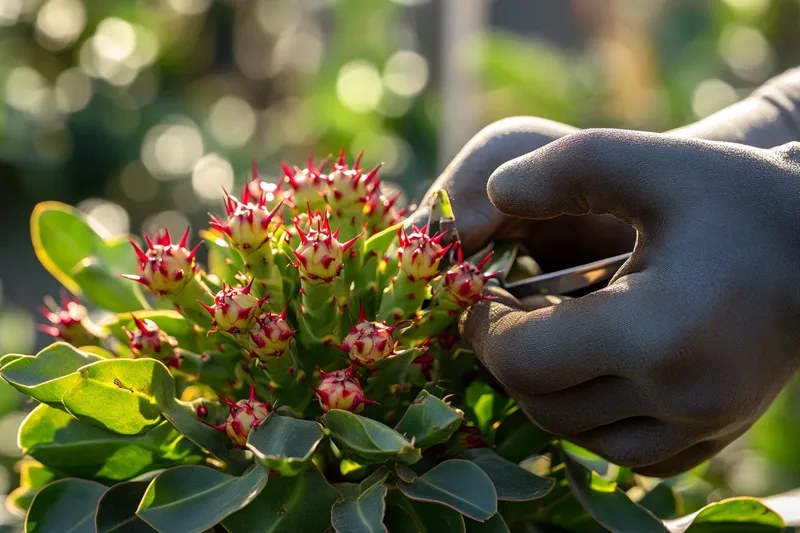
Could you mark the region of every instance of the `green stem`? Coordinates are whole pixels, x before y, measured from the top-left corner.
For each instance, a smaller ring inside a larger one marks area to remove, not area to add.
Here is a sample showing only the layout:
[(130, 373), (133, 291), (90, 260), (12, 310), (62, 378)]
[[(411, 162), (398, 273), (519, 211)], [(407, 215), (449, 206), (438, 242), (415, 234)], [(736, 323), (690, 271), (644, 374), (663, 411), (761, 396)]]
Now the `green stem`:
[(268, 242), (256, 250), (247, 255), (241, 254), (251, 275), (264, 286), (262, 295), (269, 294), (269, 307), (272, 312), (280, 312), (284, 307), (286, 303), (286, 298), (284, 293), (283, 280), (275, 261), (276, 256)]
[(390, 324), (415, 315), (420, 309), (428, 293), (428, 282), (424, 280), (411, 281), (401, 270), (395, 279), (384, 291), (379, 309), (378, 320)]
[(198, 301), (210, 306), (214, 304), (214, 296), (200, 279), (196, 276), (178, 293), (170, 297), (173, 303), (180, 308), (182, 314), (202, 327), (209, 330), (212, 326), (212, 319), (208, 312), (202, 307)]

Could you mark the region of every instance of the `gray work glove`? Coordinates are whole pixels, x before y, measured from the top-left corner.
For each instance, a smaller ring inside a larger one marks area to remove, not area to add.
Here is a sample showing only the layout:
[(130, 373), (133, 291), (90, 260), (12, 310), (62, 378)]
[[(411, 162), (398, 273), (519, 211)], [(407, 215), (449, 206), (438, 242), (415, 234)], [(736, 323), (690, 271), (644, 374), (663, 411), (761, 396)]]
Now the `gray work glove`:
[[(534, 312), (520, 309), (514, 299), (496, 288), (497, 300), (477, 304), (462, 321), (462, 334), (486, 367), (539, 426), (643, 474), (663, 477), (682, 472), (709, 458), (748, 429), (773, 400), (797, 368), (800, 351), (800, 144), (792, 143), (770, 150), (654, 134), (613, 130), (588, 130), (567, 135), (533, 152), (503, 164), (488, 180), (488, 197), (502, 216), (482, 203), (480, 194), (462, 186), (453, 194), (460, 231), (473, 248), (499, 235), (500, 228), (509, 227), (536, 243), (543, 219), (584, 233), (541, 250), (545, 253), (565, 252), (583, 237), (604, 243), (604, 256), (613, 255), (618, 226), (609, 233), (579, 222), (591, 217), (555, 218), (564, 215), (610, 215), (637, 229), (635, 253), (607, 289)], [(450, 174), (472, 166), (492, 167), (500, 159), (518, 155), (535, 133), (513, 130), (510, 148), (489, 149), (496, 137), (479, 140), (453, 163)], [(440, 181), (449, 184), (447, 171)]]

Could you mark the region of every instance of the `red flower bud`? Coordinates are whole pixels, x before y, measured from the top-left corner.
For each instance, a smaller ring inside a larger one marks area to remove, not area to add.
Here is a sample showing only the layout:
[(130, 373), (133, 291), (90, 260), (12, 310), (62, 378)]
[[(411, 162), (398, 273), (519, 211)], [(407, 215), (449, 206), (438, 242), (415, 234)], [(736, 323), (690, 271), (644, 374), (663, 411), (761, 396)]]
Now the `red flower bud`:
[(358, 413), (363, 412), (365, 405), (374, 402), (364, 396), (361, 386), (355, 374), (355, 368), (352, 364), (349, 368), (329, 373), (321, 372), (322, 378), (320, 385), (314, 391), (318, 397), (323, 411), (327, 412), (332, 409), (340, 409)]
[(250, 331), (251, 347), (250, 353), (252, 357), (262, 360), (269, 357), (279, 357), (285, 353), (292, 345), (294, 333), (286, 319), (286, 315), (288, 308), (288, 303), (286, 308), (279, 316), (278, 314), (266, 313), (256, 317), (255, 324)]
[(268, 297), (258, 299), (251, 294), (253, 282), (252, 278), (247, 286), (240, 288), (234, 288), (223, 285), (223, 289), (216, 294), (213, 307), (201, 303), (212, 317), (215, 327), (232, 334), (249, 330), (253, 324), (256, 316), (260, 314), (262, 306)]
[(191, 281), (198, 269), (194, 259), (200, 244), (190, 251), (187, 247), (189, 234), (189, 227), (178, 244), (172, 244), (168, 230), (164, 230), (164, 234), (156, 235), (154, 242), (146, 233), (145, 238), (148, 245), (148, 251), (144, 251), (131, 239), (131, 243), (139, 261), (139, 275), (124, 275), (123, 277), (142, 283), (155, 293), (161, 295), (173, 295), (178, 293)]

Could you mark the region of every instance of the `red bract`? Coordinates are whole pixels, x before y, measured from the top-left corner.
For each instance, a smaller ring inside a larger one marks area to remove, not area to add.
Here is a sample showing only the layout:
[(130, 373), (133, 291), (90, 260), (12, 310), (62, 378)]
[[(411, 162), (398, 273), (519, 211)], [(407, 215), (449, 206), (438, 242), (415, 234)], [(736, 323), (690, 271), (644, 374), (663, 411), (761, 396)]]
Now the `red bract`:
[(178, 293), (188, 284), (198, 271), (195, 259), (200, 243), (191, 251), (187, 248), (190, 228), (187, 228), (179, 243), (173, 244), (168, 230), (164, 230), (163, 234), (157, 234), (154, 241), (145, 233), (145, 237), (148, 247), (147, 251), (142, 250), (132, 239), (131, 242), (139, 262), (139, 275), (122, 275), (127, 278), (141, 283), (158, 295), (174, 295)]
[(485, 298), (482, 294), (483, 289), (487, 280), (497, 275), (497, 273), (482, 274), (482, 269), (488, 263), (494, 252), (488, 254), (477, 266), (463, 261), (461, 250), (459, 248), (458, 258), (458, 262), (449, 269), (444, 278), (443, 287), (450, 298), (461, 306), (465, 308), (472, 304)]
[(349, 358), (354, 364), (367, 365), (391, 356), (394, 352), (394, 346), (393, 333), (395, 329), (407, 322), (399, 322), (389, 326), (384, 323), (368, 321), (362, 304), (358, 323), (352, 326), (350, 332), (344, 339), (342, 345), (334, 345), (347, 353)]
[(324, 203), (324, 196), (327, 192), (328, 186), (328, 178), (322, 171), (328, 162), (324, 160), (317, 166), (312, 155), (308, 156), (307, 168), (301, 169), (296, 166), (292, 168), (286, 163), (281, 163), (284, 174), (284, 182), (290, 189), (283, 195), (294, 208), (301, 208), (308, 204), (314, 207)]
[(322, 379), (319, 386), (314, 391), (319, 399), (323, 411), (327, 412), (332, 409), (339, 409), (359, 413), (363, 412), (366, 405), (374, 402), (364, 396), (362, 388), (356, 376), (355, 365), (351, 364), (347, 369), (327, 373), (321, 371)]
[(129, 344), (132, 351), (137, 357), (148, 357), (168, 362), (169, 366), (180, 367), (180, 355), (175, 351), (178, 344), (177, 340), (159, 328), (157, 324), (151, 320), (138, 318), (134, 315), (131, 315), (134, 321), (136, 329), (132, 331), (124, 329), (129, 339)]

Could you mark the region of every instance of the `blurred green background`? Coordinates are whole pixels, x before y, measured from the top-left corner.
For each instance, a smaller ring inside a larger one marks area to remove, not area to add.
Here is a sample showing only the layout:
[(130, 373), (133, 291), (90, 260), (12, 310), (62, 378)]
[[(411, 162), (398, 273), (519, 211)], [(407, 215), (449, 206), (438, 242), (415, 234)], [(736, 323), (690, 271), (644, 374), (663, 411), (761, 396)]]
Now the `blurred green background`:
[[(610, 126), (662, 131), (699, 119), (737, 100), (775, 74), (800, 63), (800, 0), (300, 0), (0, 0), (0, 301), (0, 353), (31, 353), (49, 341), (35, 330), (34, 311), (44, 296), (59, 288), (34, 258), (27, 223), (34, 204), (45, 199), (76, 204), (111, 235), (166, 226), (178, 233), (189, 223), (201, 228), (210, 209), (219, 209), (221, 189), (242, 183), (254, 158), (266, 176), (277, 176), (280, 160), (303, 161), (310, 149), (320, 157), (344, 147), (353, 153), (364, 148), (366, 165), (384, 162), (384, 177), (416, 200), (462, 144), (485, 124), (510, 115), (536, 115), (582, 127)], [(800, 389), (791, 386), (750, 433), (715, 459), (685, 492), (688, 511), (706, 500), (737, 494), (765, 495), (800, 485)], [(0, 467), (0, 495), (14, 486), (15, 428), (25, 407), (6, 385), (0, 387)]]

